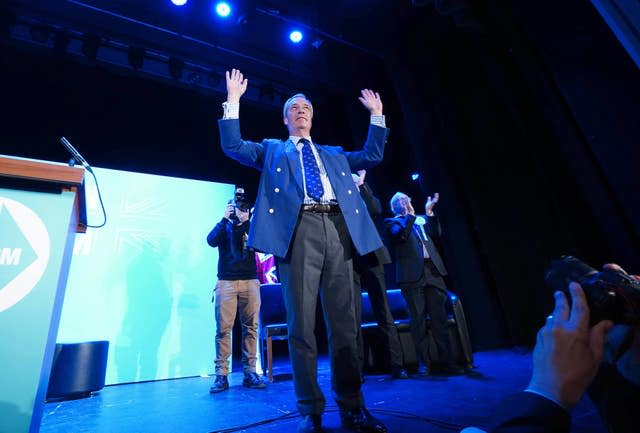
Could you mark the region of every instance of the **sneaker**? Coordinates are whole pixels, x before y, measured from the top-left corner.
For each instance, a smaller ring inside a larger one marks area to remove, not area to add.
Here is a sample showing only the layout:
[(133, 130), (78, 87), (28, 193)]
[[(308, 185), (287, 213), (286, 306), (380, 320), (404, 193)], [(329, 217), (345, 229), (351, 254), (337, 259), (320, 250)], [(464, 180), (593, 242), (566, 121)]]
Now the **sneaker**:
[(254, 372), (249, 372), (244, 374), (243, 386), (254, 389), (262, 389), (266, 387), (266, 385), (258, 375)]
[(210, 393), (218, 393), (226, 390), (229, 388), (229, 384), (227, 378), (227, 376), (220, 375), (216, 375), (216, 377), (213, 386), (210, 387)]

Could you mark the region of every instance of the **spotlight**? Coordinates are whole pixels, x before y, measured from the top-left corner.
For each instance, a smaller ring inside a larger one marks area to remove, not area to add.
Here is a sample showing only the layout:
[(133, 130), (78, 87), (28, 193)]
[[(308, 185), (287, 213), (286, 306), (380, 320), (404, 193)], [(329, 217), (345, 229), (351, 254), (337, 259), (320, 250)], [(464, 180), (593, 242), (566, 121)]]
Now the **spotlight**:
[(217, 14), (221, 17), (225, 18), (229, 16), (231, 12), (231, 8), (229, 4), (225, 2), (218, 2), (215, 6), (215, 10)]
[(290, 33), (289, 37), (292, 42), (297, 44), (298, 43), (303, 39), (303, 35), (300, 31), (296, 30), (295, 30)]
[(171, 0), (172, 3), (176, 6), (183, 6), (189, 1), (187, 0)]
[(177, 80), (181, 78), (183, 73), (184, 65), (184, 61), (180, 59), (174, 57), (170, 57), (168, 62), (168, 66), (169, 72), (172, 77)]
[(141, 47), (133, 46), (129, 46), (128, 51), (128, 62), (130, 66), (136, 70), (140, 69), (144, 63), (145, 49)]
[(411, 174), (411, 177), (412, 181), (416, 181), (420, 178), (420, 174), (418, 173), (415, 173)]
[(95, 61), (97, 56), (97, 52), (100, 45), (100, 38), (97, 36), (88, 34), (84, 34), (82, 40), (82, 44), (81, 51), (90, 61)]

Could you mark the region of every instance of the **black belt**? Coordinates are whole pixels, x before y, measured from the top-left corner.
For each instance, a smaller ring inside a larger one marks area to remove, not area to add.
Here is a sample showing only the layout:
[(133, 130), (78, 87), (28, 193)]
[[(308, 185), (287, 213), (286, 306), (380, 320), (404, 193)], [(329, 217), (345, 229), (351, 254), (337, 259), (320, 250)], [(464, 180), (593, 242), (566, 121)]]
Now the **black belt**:
[(313, 204), (305, 204), (302, 206), (302, 210), (307, 212), (318, 213), (339, 213), (341, 212), (340, 208), (338, 204), (327, 204), (315, 203)]

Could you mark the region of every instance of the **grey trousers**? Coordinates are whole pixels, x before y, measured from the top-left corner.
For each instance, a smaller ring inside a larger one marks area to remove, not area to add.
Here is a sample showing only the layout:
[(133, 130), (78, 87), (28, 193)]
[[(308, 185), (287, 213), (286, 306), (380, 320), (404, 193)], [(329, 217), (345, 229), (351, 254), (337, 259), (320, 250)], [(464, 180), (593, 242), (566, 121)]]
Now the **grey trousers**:
[(332, 377), (332, 390), (340, 408), (353, 409), (363, 406), (356, 342), (355, 292), (353, 286), (352, 246), (344, 218), (341, 213), (327, 214), (301, 211), (288, 256), (278, 260), (279, 270), (287, 314), (289, 352), (293, 370), (294, 385), (298, 409), (302, 415), (320, 414), (324, 411), (325, 399), (317, 381), (317, 349), (314, 331), (317, 299), (319, 294), (327, 330)]

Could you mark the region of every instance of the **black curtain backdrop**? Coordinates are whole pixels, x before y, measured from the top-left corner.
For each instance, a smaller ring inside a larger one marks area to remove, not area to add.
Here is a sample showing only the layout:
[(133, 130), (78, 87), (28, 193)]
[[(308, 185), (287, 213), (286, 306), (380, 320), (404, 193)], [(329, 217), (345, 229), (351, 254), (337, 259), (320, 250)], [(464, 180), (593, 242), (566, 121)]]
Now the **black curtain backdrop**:
[(389, 53), (389, 69), (403, 107), (413, 154), (426, 176), (430, 191), (444, 191), (440, 214), (446, 229), (443, 246), (454, 283), (469, 314), (475, 345), (529, 345), (554, 304), (550, 289), (544, 285), (543, 273), (552, 258), (569, 253), (597, 266), (613, 261), (639, 272), (638, 211), (639, 162), (637, 113), (640, 109), (640, 78), (638, 71), (589, 2), (533, 2), (485, 1), (468, 8), (466, 17), (439, 17), (430, 9), (410, 16), (396, 26), (396, 50)]
[[(366, 134), (367, 114), (356, 98), (364, 86), (381, 92), (391, 133), (383, 163), (368, 173), (368, 180), (385, 205), (396, 190), (407, 192), (420, 210), (427, 194), (441, 192), (437, 210), (445, 230), (440, 247), (450, 271), (449, 285), (462, 298), (475, 349), (532, 344), (537, 330), (553, 306), (553, 298), (542, 277), (550, 258), (571, 253), (594, 265), (615, 262), (640, 273), (638, 175), (640, 159), (640, 73), (590, 3), (572, 0), (566, 2), (489, 0), (470, 3), (460, 0), (455, 16), (440, 13), (431, 7), (417, 8), (399, 17), (390, 15), (384, 29), (390, 46), (377, 57), (356, 53), (340, 45), (327, 54), (327, 73), (332, 84), (300, 89), (312, 99), (315, 110), (313, 136), (316, 142), (342, 145), (348, 149), (359, 147)], [(260, 173), (230, 160), (221, 153), (216, 124), (225, 94), (205, 94), (121, 71), (117, 74), (98, 65), (53, 57), (50, 52), (15, 49), (0, 43), (0, 91), (3, 109), (0, 124), (0, 153), (65, 162), (69, 156), (57, 140), (64, 134), (94, 166), (231, 183), (244, 186), (253, 201)], [(240, 110), (244, 138), (286, 137), (281, 110), (246, 101)], [(409, 180), (413, 171), (422, 174), (419, 183)], [(387, 277), (393, 282), (392, 266)]]

